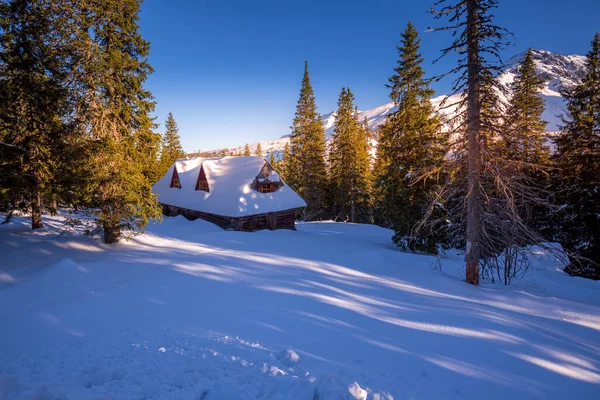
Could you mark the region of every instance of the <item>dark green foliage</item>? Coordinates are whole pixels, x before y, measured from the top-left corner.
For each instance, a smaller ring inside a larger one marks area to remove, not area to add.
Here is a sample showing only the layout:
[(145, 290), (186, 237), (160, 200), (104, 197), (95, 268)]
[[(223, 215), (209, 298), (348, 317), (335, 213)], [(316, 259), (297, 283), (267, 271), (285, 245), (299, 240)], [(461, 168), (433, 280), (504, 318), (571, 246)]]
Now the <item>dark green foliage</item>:
[(251, 156), (251, 152), (250, 148), (248, 144), (246, 144), (244, 148), (243, 156)]
[(86, 204), (96, 210), (97, 221), (103, 228), (105, 242), (112, 243), (128, 233), (143, 230), (150, 219), (160, 219), (160, 210), (151, 189), (151, 181), (154, 172), (146, 168), (147, 163), (156, 163), (159, 136), (153, 133), (154, 123), (150, 115), (154, 108), (154, 103), (150, 92), (143, 88), (144, 82), (153, 70), (148, 63), (149, 44), (140, 36), (138, 23), (140, 7), (139, 0), (105, 0), (78, 3), (80, 7), (79, 53), (87, 56), (80, 59), (80, 70), (82, 81), (80, 101), (78, 107), (82, 112), (82, 124), (88, 137), (86, 165), (82, 169), (86, 175)]
[(332, 213), (335, 219), (344, 221), (359, 222), (370, 222), (370, 156), (369, 152), (370, 148), (368, 133), (368, 125), (359, 123), (358, 114), (354, 106), (354, 96), (349, 88), (343, 88), (339, 97), (329, 156), (329, 173)]
[(282, 158), (278, 163), (278, 167), (279, 167), (278, 171), (281, 177), (286, 181), (288, 181), (288, 173), (291, 155), (290, 154), (290, 147), (288, 143), (286, 143), (282, 154)]
[(566, 270), (571, 274), (584, 276), (600, 280), (600, 69), (600, 34), (596, 34), (592, 43), (592, 48), (587, 55), (586, 74), (581, 84), (564, 94), (567, 101), (568, 116), (564, 121), (564, 133), (556, 139), (557, 152), (555, 160), (559, 170), (557, 178), (556, 193), (556, 203), (559, 208), (556, 224), (558, 228), (556, 238), (571, 255), (571, 263)]
[(176, 122), (171, 112), (169, 113), (166, 121), (165, 122), (165, 133), (163, 134), (160, 161), (162, 175), (164, 175), (171, 166), (176, 160), (185, 156), (185, 153), (180, 141), (179, 130)]
[(315, 219), (323, 217), (326, 213), (326, 202), (327, 178), (325, 158), (325, 135), (321, 117), (318, 113), (308, 71), (308, 63), (305, 63), (305, 67), (301, 90), (292, 127), (289, 156), (286, 160), (285, 175), (288, 183), (307, 203), (304, 213), (305, 219)]
[(444, 238), (445, 231), (443, 226), (419, 229), (418, 224), (425, 214), (438, 211), (430, 209), (435, 194), (440, 185), (440, 174), (425, 175), (441, 162), (445, 153), (446, 139), (440, 130), (440, 123), (433, 114), (433, 110), (430, 100), (434, 93), (426, 79), (421, 65), (423, 60), (419, 52), (420, 40), (414, 27), (410, 22), (402, 35), (402, 40), (398, 50), (400, 58), (388, 85), (391, 90), (390, 96), (399, 108), (390, 115), (380, 129), (380, 138), (377, 156), (375, 185), (380, 218), (395, 231), (393, 241), (400, 247), (406, 250), (436, 253), (439, 242)]
[(549, 156), (549, 149), (545, 143), (545, 133), (546, 121), (542, 121), (542, 114), (545, 108), (544, 101), (540, 94), (544, 86), (544, 81), (536, 72), (531, 48), (526, 54), (524, 60), (518, 65), (517, 72), (512, 87), (512, 95), (507, 112), (507, 131), (503, 138), (503, 145), (509, 157), (522, 162), (537, 165), (547, 163)]
[(0, 143), (0, 158), (2, 162), (0, 169), (0, 189), (4, 202), (11, 202), (8, 207), (29, 210), (32, 215), (32, 228), (42, 228), (42, 199), (57, 188), (52, 186), (60, 173), (59, 168), (64, 166), (65, 147), (73, 132), (68, 128), (71, 121), (68, 92), (65, 87), (70, 67), (68, 54), (70, 42), (66, 29), (66, 17), (60, 11), (65, 11), (64, 3), (47, 0), (15, 0), (0, 3)]
[(257, 156), (261, 156), (263, 155), (262, 152), (262, 147), (260, 143), (258, 143), (255, 151), (255, 155)]

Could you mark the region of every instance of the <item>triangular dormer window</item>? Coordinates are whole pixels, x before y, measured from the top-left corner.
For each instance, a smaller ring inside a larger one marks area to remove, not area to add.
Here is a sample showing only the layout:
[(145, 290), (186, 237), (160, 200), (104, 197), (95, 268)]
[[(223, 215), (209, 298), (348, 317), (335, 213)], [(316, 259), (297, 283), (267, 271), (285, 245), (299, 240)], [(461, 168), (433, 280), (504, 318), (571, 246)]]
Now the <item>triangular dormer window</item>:
[(197, 191), (199, 190), (207, 192), (211, 192), (210, 191), (208, 183), (205, 172), (204, 173), (203, 165), (201, 165), (201, 166), (196, 186), (195, 190)]
[(259, 173), (252, 184), (252, 189), (257, 191), (261, 193), (270, 193), (276, 191), (283, 186), (283, 183), (277, 172), (273, 169), (271, 165), (265, 160), (265, 162)]
[(177, 188), (181, 189), (181, 184), (176, 167), (174, 165), (172, 177), (170, 185), (170, 188)]

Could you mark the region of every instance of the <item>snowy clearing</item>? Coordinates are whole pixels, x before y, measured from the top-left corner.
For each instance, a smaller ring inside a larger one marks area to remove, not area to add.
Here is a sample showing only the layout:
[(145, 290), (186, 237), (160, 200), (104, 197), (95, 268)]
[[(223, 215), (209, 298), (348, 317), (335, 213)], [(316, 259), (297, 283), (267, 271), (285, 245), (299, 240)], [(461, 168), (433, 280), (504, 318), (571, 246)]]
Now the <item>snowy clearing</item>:
[(553, 258), (540, 254), (529, 273), (509, 287), (488, 282), (474, 288), (462, 282), (463, 268), (461, 255), (450, 254), (440, 259), (441, 270), (435, 258), (401, 253), (390, 243), (391, 232), (374, 226), (332, 223), (298, 224), (298, 231), (228, 232), (201, 220), (190, 222), (182, 217), (166, 218), (163, 223), (149, 226), (148, 233), (118, 245), (105, 245), (74, 230), (65, 230), (61, 217), (46, 217), (44, 230), (31, 232), (24, 217), (0, 228), (0, 399), (414, 399), (453, 399), (596, 398), (600, 390), (600, 283), (567, 276)]

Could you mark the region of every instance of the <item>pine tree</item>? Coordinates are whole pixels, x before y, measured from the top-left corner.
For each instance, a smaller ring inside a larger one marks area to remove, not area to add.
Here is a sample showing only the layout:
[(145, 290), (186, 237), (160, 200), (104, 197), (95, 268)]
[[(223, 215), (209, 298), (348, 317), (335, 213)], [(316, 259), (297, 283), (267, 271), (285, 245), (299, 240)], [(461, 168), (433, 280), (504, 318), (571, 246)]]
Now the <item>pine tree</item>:
[(304, 211), (304, 218), (309, 220), (321, 217), (326, 213), (325, 195), (327, 188), (327, 174), (325, 156), (325, 134), (321, 116), (318, 114), (313, 89), (310, 80), (307, 61), (306, 61), (302, 85), (290, 136), (290, 151), (289, 158), (286, 162), (286, 175), (289, 185), (308, 203)]
[(288, 143), (286, 143), (282, 154), (282, 158), (279, 162), (278, 164), (279, 168), (278, 171), (280, 175), (285, 181), (289, 181), (288, 175), (290, 160), (291, 157), (290, 152), (290, 148)]
[(13, 0), (0, 3), (0, 123), (0, 157), (3, 161), (0, 173), (0, 187), (6, 188), (5, 197), (16, 207), (31, 210), (32, 229), (42, 228), (42, 199), (56, 193), (56, 182), (60, 168), (65, 166), (66, 146), (75, 132), (69, 127), (72, 117), (69, 93), (66, 87), (70, 65), (70, 37), (66, 27), (71, 11), (63, 2), (46, 0)]
[(547, 163), (550, 154), (545, 142), (545, 129), (547, 122), (542, 120), (542, 114), (545, 108), (544, 101), (540, 94), (545, 82), (536, 72), (532, 50), (529, 48), (523, 60), (517, 67), (517, 73), (512, 85), (512, 93), (507, 113), (507, 132), (503, 137), (503, 141), (509, 156), (524, 163), (537, 165)]
[(460, 75), (454, 86), (455, 93), (465, 92), (460, 102), (455, 105), (464, 110), (456, 118), (460, 121), (459, 130), (464, 130), (464, 150), (455, 147), (458, 171), (449, 174), (455, 184), (462, 178), (467, 180), (467, 187), (463, 188), (458, 184), (458, 191), (445, 191), (452, 194), (461, 193), (465, 196), (457, 201), (466, 203), (466, 208), (450, 216), (458, 226), (465, 222), (465, 242), (466, 282), (475, 285), (479, 284), (480, 264), (486, 255), (493, 254), (502, 244), (494, 243), (494, 238), (486, 235), (486, 227), (498, 222), (497, 214), (487, 214), (483, 212), (486, 200), (482, 188), (482, 172), (487, 171), (487, 162), (482, 148), (489, 140), (484, 134), (486, 127), (482, 125), (482, 104), (485, 100), (483, 88), (495, 88), (494, 74), (499, 70), (499, 52), (506, 44), (506, 30), (494, 24), (494, 16), (492, 12), (498, 5), (498, 0), (438, 0), (435, 4), (438, 8), (431, 11), (438, 18), (448, 18), (447, 26), (435, 30), (452, 30), (453, 43), (442, 51), (442, 57), (452, 52), (459, 53), (458, 66), (451, 71)]
[(597, 33), (592, 42), (592, 49), (587, 53), (586, 66), (586, 74), (580, 85), (564, 93), (567, 103), (568, 116), (564, 120), (564, 133), (556, 139), (557, 150), (556, 163), (559, 170), (556, 190), (557, 204), (560, 208), (557, 239), (570, 254), (570, 264), (566, 270), (569, 274), (585, 276), (595, 279), (600, 279), (600, 104), (600, 34)]
[(165, 132), (162, 139), (162, 145), (160, 161), (161, 167), (163, 174), (167, 171), (176, 160), (185, 156), (185, 153), (180, 142), (179, 130), (176, 122), (171, 112), (169, 112), (167, 119), (165, 122)]
[(547, 193), (550, 151), (545, 142), (545, 128), (547, 123), (541, 118), (545, 108), (544, 100), (540, 93), (544, 86), (544, 80), (536, 73), (532, 50), (529, 49), (524, 58), (517, 66), (517, 73), (512, 85), (512, 95), (509, 100), (505, 121), (505, 126), (500, 139), (496, 144), (506, 174), (511, 176), (511, 185), (523, 187), (520, 191), (522, 195), (514, 198), (515, 206), (520, 215), (520, 219), (529, 226), (539, 228), (547, 224), (546, 217), (549, 211), (547, 206), (543, 206), (541, 200), (548, 197)]
[(381, 128), (377, 157), (378, 163), (376, 184), (382, 217), (395, 232), (392, 241), (405, 250), (437, 253), (438, 243), (444, 235), (444, 226), (435, 226), (428, 230), (418, 229), (418, 224), (429, 208), (440, 185), (439, 173), (424, 180), (423, 174), (435, 167), (443, 159), (447, 143), (445, 136), (441, 133), (439, 120), (434, 116), (431, 101), (434, 92), (429, 86), (429, 81), (424, 78), (425, 73), (422, 68), (423, 58), (419, 52), (420, 40), (413, 24), (409, 23), (402, 35), (401, 44), (398, 48), (400, 58), (388, 85), (391, 90), (390, 97), (399, 108), (389, 116)]
[(262, 147), (260, 143), (258, 143), (255, 151), (255, 155), (257, 156), (261, 156), (263, 155), (262, 152)]
[(338, 102), (338, 109), (336, 115), (329, 156), (329, 173), (331, 188), (333, 216), (337, 219), (354, 222), (358, 220), (365, 221), (369, 220), (370, 170), (368, 149), (368, 133), (358, 119), (358, 113), (354, 107), (354, 96), (349, 88), (342, 88)]
[(251, 152), (250, 148), (248, 144), (246, 144), (244, 148), (243, 156), (251, 156)]
[(272, 169), (278, 170), (279, 166), (275, 157), (275, 153), (273, 152), (271, 152), (270, 155), (269, 164), (274, 168)]
[(87, 143), (88, 157), (83, 167), (86, 177), (87, 205), (96, 210), (96, 220), (103, 230), (105, 243), (114, 243), (125, 235), (143, 230), (150, 219), (160, 219), (160, 209), (152, 191), (150, 177), (145, 171), (145, 165), (156, 161), (156, 154), (150, 154), (146, 146), (152, 142), (152, 131), (155, 125), (150, 115), (154, 108), (154, 103), (150, 92), (144, 88), (144, 82), (153, 70), (148, 62), (149, 43), (144, 40), (139, 32), (140, 0), (108, 0), (100, 2), (81, 2), (82, 9), (78, 21), (80, 25), (78, 32), (79, 53), (84, 55), (80, 60), (79, 72), (82, 84), (79, 106), (82, 123), (89, 138)]

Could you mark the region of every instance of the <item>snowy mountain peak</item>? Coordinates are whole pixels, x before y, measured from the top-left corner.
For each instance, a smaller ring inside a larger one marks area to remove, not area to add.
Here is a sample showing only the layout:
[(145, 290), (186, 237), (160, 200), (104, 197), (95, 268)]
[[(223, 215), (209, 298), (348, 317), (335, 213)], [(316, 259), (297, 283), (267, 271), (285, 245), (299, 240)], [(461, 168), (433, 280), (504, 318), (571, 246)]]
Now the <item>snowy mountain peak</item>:
[[(586, 57), (581, 55), (568, 55), (556, 53), (546, 50), (537, 50), (532, 50), (537, 72), (545, 80), (546, 85), (541, 94), (546, 104), (546, 109), (543, 115), (544, 120), (548, 122), (547, 131), (555, 132), (560, 130), (561, 117), (566, 111), (564, 100), (561, 94), (565, 89), (569, 89), (580, 83), (585, 73)], [(389, 102), (368, 110), (359, 111), (359, 117), (361, 121), (366, 118), (371, 129), (375, 130), (384, 122), (387, 115), (394, 111), (395, 106), (393, 102)], [(514, 56), (507, 61), (503, 70), (498, 77), (499, 81), (509, 89), (516, 75), (518, 63), (524, 59), (525, 51)], [(274, 152), (279, 156), (285, 145), (289, 140), (289, 134), (274, 141), (261, 142), (262, 149), (266, 154)], [(336, 113), (333, 111), (322, 116), (326, 135), (328, 139), (332, 136)], [(436, 108), (448, 95), (441, 95), (431, 100)], [(450, 108), (442, 111), (446, 115), (456, 112), (456, 108)], [(251, 147), (253, 153), (258, 143), (254, 143)], [(227, 150), (241, 151), (242, 147)]]
[[(586, 60), (585, 56), (579, 55), (567, 55), (555, 53), (547, 50), (532, 50), (534, 60), (537, 72), (546, 82), (547, 86), (543, 94), (551, 96), (559, 96), (562, 91), (569, 89), (580, 83), (585, 73), (585, 64)], [(517, 71), (517, 66), (524, 58), (526, 53), (524, 52), (513, 57), (506, 62), (506, 70), (500, 75), (499, 79), (503, 82), (509, 83), (513, 81), (509, 77), (513, 78)]]

